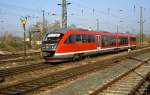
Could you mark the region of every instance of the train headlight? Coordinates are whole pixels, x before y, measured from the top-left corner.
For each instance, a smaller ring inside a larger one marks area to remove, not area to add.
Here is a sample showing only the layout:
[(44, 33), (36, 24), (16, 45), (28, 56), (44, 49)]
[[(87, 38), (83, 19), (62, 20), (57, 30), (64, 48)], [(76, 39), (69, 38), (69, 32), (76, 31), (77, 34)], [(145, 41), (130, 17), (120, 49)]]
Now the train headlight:
[(46, 52), (43, 52), (42, 54), (43, 56), (47, 56), (50, 55)]
[(44, 50), (46, 48), (44, 44), (42, 47)]
[(56, 47), (56, 45), (54, 44), (46, 44), (42, 46), (42, 49), (55, 49)]

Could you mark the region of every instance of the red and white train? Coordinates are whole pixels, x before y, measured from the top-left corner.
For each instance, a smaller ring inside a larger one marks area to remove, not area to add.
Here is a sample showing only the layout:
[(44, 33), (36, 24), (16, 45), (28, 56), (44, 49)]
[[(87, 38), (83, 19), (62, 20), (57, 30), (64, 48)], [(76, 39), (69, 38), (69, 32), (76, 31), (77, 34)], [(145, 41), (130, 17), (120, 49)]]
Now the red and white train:
[(58, 61), (67, 59), (77, 59), (84, 56), (87, 56), (100, 53), (108, 52), (116, 50), (127, 49), (132, 49), (136, 47), (136, 35), (131, 34), (119, 33), (114, 33), (99, 31), (100, 32), (94, 31), (90, 31), (82, 29), (61, 29), (57, 29), (55, 30), (50, 32), (46, 34), (42, 42), (41, 48), (42, 54), (45, 60), (48, 61), (54, 61), (52, 60)]

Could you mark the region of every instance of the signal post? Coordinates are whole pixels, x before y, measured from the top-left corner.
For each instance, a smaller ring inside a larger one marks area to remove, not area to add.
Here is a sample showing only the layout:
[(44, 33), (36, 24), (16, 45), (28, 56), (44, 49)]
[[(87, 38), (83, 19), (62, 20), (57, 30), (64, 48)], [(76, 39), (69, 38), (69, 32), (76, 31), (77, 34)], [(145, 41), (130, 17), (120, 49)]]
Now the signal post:
[(27, 63), (26, 60), (26, 44), (25, 39), (26, 41), (25, 37), (26, 39), (26, 32), (25, 34), (26, 30), (27, 17), (24, 17), (20, 19), (23, 27), (24, 33), (24, 59), (25, 65)]

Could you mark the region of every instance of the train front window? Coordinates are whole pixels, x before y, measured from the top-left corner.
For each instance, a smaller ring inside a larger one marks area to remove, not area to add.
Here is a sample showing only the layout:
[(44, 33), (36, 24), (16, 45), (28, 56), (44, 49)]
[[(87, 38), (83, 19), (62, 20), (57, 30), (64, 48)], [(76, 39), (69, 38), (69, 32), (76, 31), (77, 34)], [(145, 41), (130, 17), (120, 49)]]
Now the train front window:
[(50, 43), (54, 44), (59, 42), (59, 41), (62, 36), (62, 34), (47, 34), (44, 40), (44, 42)]

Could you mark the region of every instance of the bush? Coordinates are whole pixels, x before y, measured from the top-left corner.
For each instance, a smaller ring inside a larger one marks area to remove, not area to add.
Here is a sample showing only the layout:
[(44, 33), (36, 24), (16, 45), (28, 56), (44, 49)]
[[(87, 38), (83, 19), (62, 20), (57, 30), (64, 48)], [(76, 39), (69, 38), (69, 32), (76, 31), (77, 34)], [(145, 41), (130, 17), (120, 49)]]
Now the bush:
[(22, 38), (14, 36), (10, 33), (6, 33), (0, 37), (0, 48), (1, 50), (10, 51), (14, 51), (23, 50), (23, 42)]

